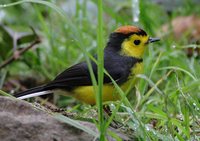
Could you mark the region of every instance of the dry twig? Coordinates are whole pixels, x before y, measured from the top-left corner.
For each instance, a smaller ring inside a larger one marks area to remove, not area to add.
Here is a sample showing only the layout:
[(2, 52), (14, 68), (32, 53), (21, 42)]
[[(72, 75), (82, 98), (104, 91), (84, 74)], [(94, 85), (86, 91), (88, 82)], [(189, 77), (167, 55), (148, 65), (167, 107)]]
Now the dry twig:
[[(31, 43), (28, 47), (26, 47), (21, 50), (17, 52), (17, 56), (20, 56), (33, 47), (37, 44), (39, 44), (41, 41), (39, 37), (37, 37), (35, 41)], [(14, 61), (19, 59), (19, 57), (16, 57), (16, 53), (14, 53), (13, 56), (12, 56), (6, 60), (0, 65), (0, 69), (1, 69), (8, 65)]]

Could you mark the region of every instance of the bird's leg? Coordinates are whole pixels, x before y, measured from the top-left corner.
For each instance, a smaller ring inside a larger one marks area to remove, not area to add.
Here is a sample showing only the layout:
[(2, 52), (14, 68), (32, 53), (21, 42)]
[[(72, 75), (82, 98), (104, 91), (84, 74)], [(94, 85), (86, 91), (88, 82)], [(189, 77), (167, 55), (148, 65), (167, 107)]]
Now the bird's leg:
[(108, 114), (106, 115), (111, 116), (112, 115), (112, 111), (111, 111), (109, 106), (107, 105), (103, 105), (103, 110)]
[[(121, 128), (123, 125), (117, 121), (113, 119), (112, 121), (114, 122), (111, 122), (110, 126), (116, 129)], [(107, 113), (107, 114), (109, 118), (112, 114), (112, 112), (109, 106), (110, 105), (103, 105), (103, 108), (106, 113)]]

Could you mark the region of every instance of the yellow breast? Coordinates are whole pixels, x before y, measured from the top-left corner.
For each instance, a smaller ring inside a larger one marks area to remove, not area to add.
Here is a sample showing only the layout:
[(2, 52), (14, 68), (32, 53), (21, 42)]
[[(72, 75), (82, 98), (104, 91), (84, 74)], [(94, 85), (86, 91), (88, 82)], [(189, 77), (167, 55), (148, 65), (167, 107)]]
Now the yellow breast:
[[(77, 99), (85, 103), (93, 105), (96, 104), (95, 99), (95, 95), (94, 91), (93, 86), (80, 86), (82, 87), (77, 87), (77, 88), (73, 90), (74, 95), (73, 96)], [(143, 63), (138, 63), (132, 68), (131, 73), (131, 74), (126, 82), (120, 86), (123, 91), (125, 92), (130, 89), (133, 88), (137, 80), (136, 79), (134, 76), (138, 74), (142, 73), (143, 67)], [(106, 84), (103, 86), (103, 90), (102, 97), (103, 101), (114, 101), (119, 100), (120, 97), (116, 90), (112, 84)]]

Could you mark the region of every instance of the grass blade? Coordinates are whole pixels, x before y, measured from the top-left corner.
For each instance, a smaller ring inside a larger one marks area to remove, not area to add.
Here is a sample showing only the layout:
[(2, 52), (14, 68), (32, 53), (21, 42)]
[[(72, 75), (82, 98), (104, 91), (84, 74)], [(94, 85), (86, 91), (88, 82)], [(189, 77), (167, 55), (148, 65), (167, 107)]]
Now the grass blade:
[(197, 78), (194, 76), (188, 71), (182, 68), (175, 66), (167, 66), (169, 67), (164, 67), (157, 70), (169, 69), (178, 70), (183, 72), (192, 78), (193, 80), (197, 81)]
[(100, 141), (104, 141), (105, 140), (105, 136), (106, 130), (104, 127), (105, 126), (104, 122), (103, 107), (102, 95), (103, 91), (103, 83), (104, 71), (103, 73), (104, 65), (104, 56), (103, 39), (103, 7), (102, 0), (98, 0), (98, 29), (97, 36), (98, 52), (97, 51), (98, 59), (98, 91), (96, 99), (98, 108), (98, 115), (100, 130)]
[(60, 114), (53, 114), (54, 118), (55, 118), (63, 122), (73, 126), (88, 133), (89, 134), (94, 136), (95, 137), (99, 136), (98, 135), (98, 134), (89, 128), (85, 126), (84, 126), (77, 121), (69, 118)]

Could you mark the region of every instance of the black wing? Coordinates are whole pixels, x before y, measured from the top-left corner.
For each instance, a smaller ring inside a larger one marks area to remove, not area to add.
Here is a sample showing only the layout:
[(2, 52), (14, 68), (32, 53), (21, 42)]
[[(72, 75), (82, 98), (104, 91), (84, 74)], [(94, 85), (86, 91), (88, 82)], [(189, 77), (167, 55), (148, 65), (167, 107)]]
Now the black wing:
[[(92, 85), (92, 83), (90, 75), (89, 70), (86, 63), (84, 62), (77, 64), (67, 69), (60, 74), (52, 81), (48, 84), (46, 85), (46, 89), (63, 89), (70, 90), (76, 87), (81, 86), (88, 86)], [(114, 80), (119, 84), (123, 83), (124, 82), (128, 79), (129, 74), (132, 67), (137, 61), (137, 60), (131, 57), (117, 56), (114, 54), (107, 52), (105, 52), (104, 62), (104, 66), (105, 68)], [(96, 78), (97, 78), (97, 66), (93, 61), (92, 63), (92, 67)], [(104, 83), (111, 83), (111, 81), (109, 77), (108, 76), (104, 74)]]
[(52, 81), (46, 86), (50, 89), (64, 89), (69, 90), (75, 87), (79, 86), (83, 86), (90, 85), (92, 84), (87, 66), (88, 65), (84, 62), (77, 64), (67, 69), (61, 73)]

